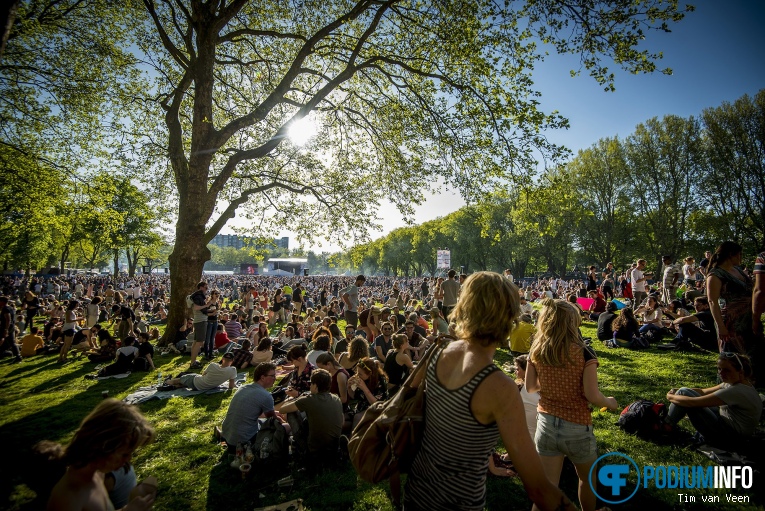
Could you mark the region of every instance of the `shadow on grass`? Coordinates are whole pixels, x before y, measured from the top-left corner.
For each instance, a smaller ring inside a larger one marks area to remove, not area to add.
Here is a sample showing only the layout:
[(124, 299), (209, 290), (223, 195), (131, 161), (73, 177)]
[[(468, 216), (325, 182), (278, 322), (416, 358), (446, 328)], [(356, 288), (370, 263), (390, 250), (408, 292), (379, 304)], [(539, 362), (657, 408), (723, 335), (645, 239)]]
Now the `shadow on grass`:
[[(373, 485), (359, 480), (350, 462), (334, 470), (326, 470), (318, 476), (309, 476), (299, 471), (297, 467), (290, 467), (283, 464), (264, 463), (256, 458), (252, 471), (247, 478), (243, 480), (240, 472), (229, 465), (233, 458), (224, 452), (215, 467), (210, 471), (207, 498), (206, 509), (212, 511), (221, 509), (220, 502), (225, 501), (229, 509), (251, 509), (255, 507), (267, 506), (302, 498), (304, 506), (314, 511), (359, 510), (364, 511), (393, 510), (389, 500), (387, 483)], [(291, 475), (295, 482), (290, 486), (282, 487), (278, 486), (278, 480)]]
[[(10, 477), (0, 478), (0, 508), (9, 510), (12, 496), (17, 486), (26, 482), (27, 477), (40, 473), (39, 467), (32, 466), (32, 447), (41, 440), (40, 431), (46, 432), (48, 440), (60, 442), (66, 440), (79, 425), (82, 420), (102, 399), (100, 393), (92, 393), (85, 391), (55, 405), (0, 426), (0, 438), (4, 438), (3, 459), (14, 462)], [(37, 500), (20, 504), (16, 501), (15, 509), (39, 509)]]
[(93, 373), (93, 367), (81, 366), (73, 371), (67, 372), (56, 377), (51, 378), (40, 384), (29, 389), (29, 393), (37, 393), (58, 390), (74, 380), (78, 379), (82, 379), (85, 374)]

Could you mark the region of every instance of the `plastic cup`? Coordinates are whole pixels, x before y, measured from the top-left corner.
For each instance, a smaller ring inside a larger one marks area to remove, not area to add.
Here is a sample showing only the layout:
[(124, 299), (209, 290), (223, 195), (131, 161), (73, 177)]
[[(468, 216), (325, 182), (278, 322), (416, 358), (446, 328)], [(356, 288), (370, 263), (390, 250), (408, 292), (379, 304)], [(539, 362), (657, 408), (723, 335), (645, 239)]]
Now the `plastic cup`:
[(244, 463), (240, 465), (239, 464), (239, 469), (242, 475), (242, 479), (246, 479), (251, 469), (251, 464), (249, 463)]

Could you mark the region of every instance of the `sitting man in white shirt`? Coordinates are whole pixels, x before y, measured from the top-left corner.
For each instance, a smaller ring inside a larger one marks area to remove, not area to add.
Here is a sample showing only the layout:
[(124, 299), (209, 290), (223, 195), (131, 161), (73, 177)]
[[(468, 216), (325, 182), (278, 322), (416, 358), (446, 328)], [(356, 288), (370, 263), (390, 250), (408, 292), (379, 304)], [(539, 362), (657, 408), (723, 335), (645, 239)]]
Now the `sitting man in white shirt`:
[(536, 316), (537, 312), (533, 307), (526, 299), (523, 295), (520, 298), (520, 303), (521, 315), (527, 314), (532, 317), (532, 318)]
[(213, 362), (208, 365), (201, 375), (193, 373), (186, 374), (178, 378), (170, 379), (165, 382), (165, 386), (171, 386), (177, 388), (185, 387), (194, 390), (209, 390), (218, 387), (228, 379), (229, 385), (229, 389), (234, 389), (237, 372), (236, 367), (232, 366), (234, 358), (234, 353), (228, 353), (224, 354), (220, 364)]

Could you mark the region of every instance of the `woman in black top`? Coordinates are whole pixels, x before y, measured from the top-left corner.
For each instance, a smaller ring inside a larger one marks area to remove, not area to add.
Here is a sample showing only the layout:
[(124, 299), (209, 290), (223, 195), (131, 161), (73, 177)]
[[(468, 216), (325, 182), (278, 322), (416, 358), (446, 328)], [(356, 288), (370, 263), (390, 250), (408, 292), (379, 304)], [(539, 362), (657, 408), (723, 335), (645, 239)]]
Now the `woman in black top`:
[(30, 329), (33, 325), (33, 320), (40, 308), (40, 303), (38, 297), (31, 291), (27, 291), (22, 306), (26, 311), (27, 318), (26, 321), (27, 328)]
[(409, 346), (407, 336), (403, 334), (395, 334), (392, 340), (393, 348), (387, 355), (384, 366), (384, 370), (388, 377), (388, 387), (389, 395), (394, 394), (404, 382), (413, 369), (413, 364), (409, 352)]
[(628, 306), (621, 310), (621, 314), (612, 322), (612, 330), (616, 338), (628, 341), (632, 339), (633, 336), (638, 334), (639, 325), (634, 315), (633, 311)]
[(141, 332), (138, 336), (140, 343), (138, 347), (138, 357), (144, 358), (147, 362), (149, 367), (154, 371), (155, 367), (153, 360), (154, 352), (154, 348), (150, 341), (149, 333)]
[(597, 282), (596, 266), (590, 266), (587, 276), (587, 288), (586, 288), (588, 292), (593, 290), (597, 291), (598, 287)]

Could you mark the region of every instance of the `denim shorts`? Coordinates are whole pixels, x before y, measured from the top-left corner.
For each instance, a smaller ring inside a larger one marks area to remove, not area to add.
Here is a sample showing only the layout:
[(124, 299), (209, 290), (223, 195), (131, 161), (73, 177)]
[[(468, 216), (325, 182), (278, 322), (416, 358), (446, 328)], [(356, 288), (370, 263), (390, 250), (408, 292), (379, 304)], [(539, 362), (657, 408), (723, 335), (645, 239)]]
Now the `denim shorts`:
[(545, 413), (538, 413), (535, 440), (537, 451), (540, 456), (556, 456), (565, 455), (575, 464), (590, 462), (595, 460), (597, 456), (597, 447), (592, 425), (584, 425), (571, 422), (562, 419)]

